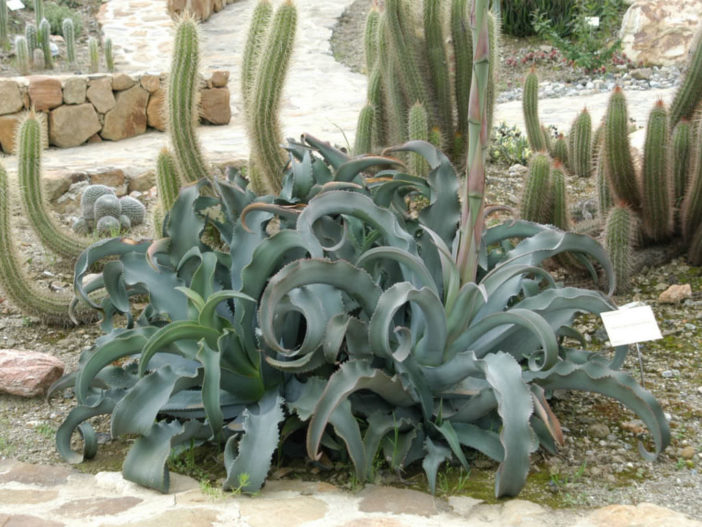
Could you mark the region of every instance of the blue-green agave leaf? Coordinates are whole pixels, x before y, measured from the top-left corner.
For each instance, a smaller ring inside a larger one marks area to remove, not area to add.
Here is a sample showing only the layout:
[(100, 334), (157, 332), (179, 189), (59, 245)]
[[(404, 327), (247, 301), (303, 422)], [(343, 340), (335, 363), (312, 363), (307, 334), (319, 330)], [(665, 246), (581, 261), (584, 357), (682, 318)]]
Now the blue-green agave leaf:
[(504, 461), (504, 449), (499, 434), (493, 431), (485, 429), (470, 423), (452, 421), (452, 425), (458, 439), (461, 444), (477, 450), (494, 460), (500, 462)]
[(220, 352), (208, 346), (204, 341), (200, 341), (199, 348), (196, 358), (200, 361), (203, 367), (204, 373), (202, 384), (202, 402), (213, 437), (215, 441), (220, 442), (222, 438), (222, 430), (224, 423), (224, 418), (221, 407), (220, 400), (220, 385), (222, 378), (220, 364)]
[[(99, 415), (108, 414), (112, 411), (117, 400), (123, 395), (124, 391), (114, 391), (102, 397), (92, 405), (80, 405), (73, 408), (58, 429), (55, 436), (57, 450), (65, 461), (72, 464), (77, 464), (94, 457), (97, 452), (97, 438), (91, 425), (84, 422), (88, 419)], [(75, 452), (71, 447), (71, 440), (73, 433), (77, 428), (83, 440), (82, 453)]]
[(436, 488), (436, 478), (439, 466), (451, 456), (451, 450), (444, 446), (433, 442), (430, 437), (426, 437), (424, 445), (426, 454), (422, 461), (422, 466), (426, 474), (430, 490), (432, 494), (435, 494)]
[(365, 251), (358, 259), (355, 266), (369, 270), (367, 266), (377, 260), (385, 261), (390, 260), (399, 263), (403, 271), (403, 276), (406, 281), (411, 283), (417, 288), (426, 287), (430, 289), (438, 296), (439, 292), (436, 284), (429, 270), (420, 257), (399, 248), (382, 246)]
[(171, 344), (176, 343), (181, 340), (196, 340), (204, 339), (212, 347), (216, 347), (220, 332), (215, 329), (201, 325), (199, 323), (187, 320), (179, 320), (171, 323), (156, 330), (150, 337), (141, 351), (141, 356), (139, 366), (139, 376), (143, 376), (148, 370), (148, 365), (153, 355), (161, 350), (168, 352), (178, 352), (180, 348), (168, 348)]

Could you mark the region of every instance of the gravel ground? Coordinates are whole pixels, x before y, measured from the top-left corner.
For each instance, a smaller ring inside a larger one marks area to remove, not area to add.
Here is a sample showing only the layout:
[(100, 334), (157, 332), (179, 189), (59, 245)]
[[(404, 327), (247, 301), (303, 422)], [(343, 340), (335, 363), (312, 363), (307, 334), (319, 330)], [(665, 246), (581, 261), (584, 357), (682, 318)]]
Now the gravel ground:
[[(642, 301), (652, 306), (664, 336), (662, 340), (642, 345), (646, 386), (661, 403), (670, 420), (672, 443), (656, 462), (650, 463), (640, 457), (636, 449), (637, 437), (648, 435), (633, 414), (614, 401), (594, 394), (564, 393), (555, 398), (553, 407), (567, 434), (566, 446), (555, 456), (539, 453), (532, 456), (532, 473), (521, 497), (553, 506), (600, 506), (605, 504), (652, 502), (697, 517), (702, 517), (702, 367), (702, 268), (688, 266), (683, 259), (671, 259), (668, 253), (668, 261), (659, 265), (644, 266), (635, 278), (631, 293), (615, 298), (619, 305), (632, 301)], [(52, 398), (50, 405), (39, 399), (28, 400), (6, 395), (0, 396), (0, 459), (7, 457), (39, 463), (61, 463), (53, 444), (53, 434), (75, 402), (69, 393)], [(80, 351), (91, 345), (100, 332), (97, 327), (66, 329), (46, 328), (36, 320), (23, 316), (4, 298), (0, 303), (0, 347), (44, 351), (55, 355), (65, 362), (69, 371), (75, 368)], [(71, 291), (71, 265), (42, 250), (18, 210), (13, 217), (16, 227), (16, 239), (30, 276), (41, 287)], [(488, 202), (516, 206), (521, 192), (524, 169), (491, 165), (488, 174)], [(468, 484), (446, 485), (447, 492), (471, 494), (490, 501), (494, 464), (479, 457), (473, 460), (473, 470)], [(110, 439), (103, 434), (104, 445), (95, 462), (83, 464), (84, 470), (118, 469), (128, 441)], [(678, 305), (664, 305), (657, 302), (658, 294), (672, 283), (691, 283), (694, 296)], [(592, 350), (603, 349), (606, 338), (598, 318), (588, 317), (579, 321)], [(594, 197), (594, 181), (569, 177), (570, 201), (577, 204)], [(633, 352), (624, 367), (638, 378), (638, 362)], [(367, 0), (358, 0), (349, 10), (361, 17)], [(303, 477), (325, 477), (303, 469), (288, 472)], [(69, 210), (56, 217), (69, 229), (71, 214)], [(337, 483), (348, 484), (344, 474), (334, 474)], [(384, 475), (385, 482), (393, 482), (394, 475)], [(106, 432), (106, 424), (103, 420), (97, 428)], [(569, 282), (579, 277), (561, 276)], [(344, 38), (353, 40), (351, 32)]]

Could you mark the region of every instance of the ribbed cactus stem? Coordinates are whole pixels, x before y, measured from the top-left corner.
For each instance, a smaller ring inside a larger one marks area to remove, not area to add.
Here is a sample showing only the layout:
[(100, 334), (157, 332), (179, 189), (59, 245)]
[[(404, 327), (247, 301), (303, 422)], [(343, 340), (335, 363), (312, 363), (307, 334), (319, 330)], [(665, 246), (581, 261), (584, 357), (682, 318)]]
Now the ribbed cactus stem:
[(378, 30), (380, 18), (380, 13), (377, 5), (373, 4), (368, 12), (364, 29), (364, 55), (366, 71), (369, 75), (371, 73), (378, 59)]
[(440, 148), (440, 144), (442, 140), (442, 136), (441, 131), (438, 126), (433, 126), (429, 131), (429, 137), (428, 141), (437, 148)]
[[(598, 203), (598, 212), (601, 218), (605, 219), (614, 204), (610, 184), (610, 179), (606, 171), (606, 163), (602, 145), (598, 150), (595, 167)], [(603, 138), (599, 141), (603, 143)]]
[(594, 172), (596, 169), (597, 163), (604, 144), (604, 125), (602, 121), (599, 126), (595, 130), (593, 134), (592, 139), (591, 170)]
[(62, 23), (62, 32), (66, 45), (66, 50), (67, 60), (69, 64), (73, 64), (76, 60), (75, 49), (75, 33), (74, 26), (73, 22), (71, 18), (65, 18)]
[(521, 218), (530, 221), (542, 223), (550, 223), (552, 218), (551, 182), (550, 178), (551, 164), (549, 157), (545, 153), (534, 153), (530, 161), (529, 170), (525, 184), (520, 209)]
[(702, 97), (702, 30), (699, 30), (692, 47), (693, 51), (683, 78), (671, 104), (670, 111), (670, 122), (671, 128), (676, 126), (679, 121), (683, 118), (691, 120), (700, 100)]
[(424, 1), (423, 6), (423, 11), (425, 51), (428, 61), (430, 83), (437, 107), (438, 123), (442, 131), (443, 140), (442, 149), (448, 153), (452, 149), (454, 133), (453, 110), (451, 96), (451, 87), (445, 45), (445, 37), (443, 33), (442, 10), (441, 2)]
[[(43, 0), (34, 0), (33, 4), (35, 15), (36, 26), (39, 27), (40, 23), (44, 18), (44, 5)], [(41, 37), (40, 42), (41, 44)]]
[(489, 70), (487, 82), (486, 101), (487, 134), (490, 138), (493, 125), (494, 113), (497, 96), (497, 78), (499, 70), (500, 57), (499, 52), (500, 28), (499, 24), (491, 10), (487, 15), (489, 42)]
[(39, 25), (39, 37), (44, 55), (45, 68), (49, 69), (53, 69), (53, 60), (50, 47), (50, 25), (48, 21), (44, 17)]
[(105, 61), (106, 68), (108, 72), (114, 72), (114, 62), (112, 40), (108, 37), (104, 42), (104, 49), (103, 49)]
[(25, 27), (25, 36), (30, 54), (31, 55), (34, 49), (38, 48), (38, 44), (37, 27), (33, 24), (27, 23)]
[(367, 90), (367, 103), (373, 107), (374, 114), (372, 121), (371, 146), (371, 151), (379, 150), (388, 145), (387, 138), (385, 117), (386, 119), (385, 90), (379, 64), (376, 64), (369, 76)]
[(253, 11), (243, 55), (241, 75), (241, 91), (244, 104), (244, 108), (247, 115), (250, 111), (250, 104), (252, 99), (257, 68), (260, 58), (261, 51), (265, 40), (266, 33), (270, 25), (273, 9), (270, 0), (259, 0)]
[(46, 68), (44, 52), (41, 48), (35, 48), (33, 51), (32, 62), (34, 70), (42, 70)]
[(663, 103), (660, 99), (650, 113), (647, 125), (642, 174), (642, 185), (643, 189), (642, 198), (642, 224), (645, 235), (652, 241), (662, 241), (670, 237), (673, 231), (672, 196), (669, 187), (669, 148), (668, 115)]
[(402, 85), (407, 95), (408, 100), (412, 105), (416, 102), (429, 103), (428, 89), (425, 78), (422, 73), (420, 62), (412, 43), (408, 42), (412, 30), (408, 26), (411, 22), (405, 18), (405, 9), (409, 6), (404, 6), (402, 0), (385, 0), (385, 12), (387, 24), (389, 47), (398, 65), (398, 72), (402, 81)]
[(283, 169), (287, 160), (287, 155), (280, 145), (283, 143), (283, 136), (278, 117), (281, 97), (294, 45), (297, 22), (297, 9), (291, 0), (286, 0), (275, 12), (272, 25), (261, 53), (261, 58), (256, 75), (254, 93), (252, 104), (252, 122), (250, 128), (253, 132), (251, 139), (256, 168), (260, 170), (261, 180), (251, 180), (253, 190), (257, 193), (277, 193), (281, 187)]
[(176, 161), (173, 155), (164, 147), (160, 152), (157, 159), (156, 180), (160, 206), (162, 211), (166, 212), (170, 210), (178, 197), (181, 185), (181, 180), (177, 170)]
[(7, 45), (9, 42), (8, 17), (8, 12), (7, 7), (6, 0), (0, 0), (0, 47), (8, 46)]
[(688, 249), (688, 259), (691, 265), (699, 266), (702, 265), (702, 225), (700, 225), (695, 233), (692, 237)]
[[(694, 158), (691, 164), (693, 168), (690, 175), (690, 179), (681, 210), (681, 221), (682, 233), (685, 240), (690, 241), (702, 224), (702, 148), (699, 144), (694, 153)], [(701, 120), (695, 132), (698, 138), (702, 137), (702, 122)]]
[(671, 140), (671, 163), (672, 167), (670, 172), (671, 180), (669, 184), (673, 197), (674, 219), (674, 228), (679, 232), (679, 210), (683, 200), (688, 184), (688, 179), (692, 155), (691, 136), (691, 122), (683, 117), (678, 123), (673, 130)]
[(75, 259), (88, 245), (87, 240), (83, 240), (65, 233), (57, 226), (49, 215), (41, 184), (41, 154), (43, 146), (41, 124), (38, 117), (33, 112), (27, 115), (19, 128), (17, 144), (18, 148), (18, 175), (22, 205), (25, 213), (43, 245), (55, 253), (70, 259)]
[(542, 136), (544, 140), (545, 147), (545, 151), (549, 153), (549, 155), (553, 156), (553, 143), (551, 133), (549, 129), (543, 124), (539, 127), (541, 128)]
[(375, 109), (372, 105), (368, 104), (360, 111), (356, 131), (354, 147), (353, 151), (355, 155), (367, 154), (371, 152), (372, 146), (373, 122)]
[(610, 97), (605, 118), (604, 145), (606, 171), (610, 179), (610, 187), (615, 197), (615, 201), (625, 203), (636, 212), (641, 211), (641, 193), (636, 175), (629, 143), (628, 128), (628, 116), (625, 97), (620, 87), (616, 87)]
[[(451, 34), (454, 52), (455, 71), (454, 82), (454, 89), (456, 101), (457, 119), (457, 131), (463, 142), (467, 141), (468, 135), (468, 107), (472, 74), (472, 61), (473, 51), (467, 0), (452, 0), (451, 7)], [(465, 153), (465, 148), (460, 149)]]
[(637, 221), (636, 214), (629, 207), (622, 205), (616, 205), (610, 210), (605, 227), (605, 246), (609, 255), (615, 274), (617, 292), (624, 292), (629, 288), (630, 282), (632, 263), (633, 243), (636, 237)]
[(10, 222), (10, 197), (7, 174), (4, 168), (0, 163), (0, 287), (9, 300), (24, 313), (38, 317), (46, 324), (66, 326), (70, 325), (69, 310), (70, 298), (66, 296), (54, 295), (41, 290), (34, 286), (33, 280), (26, 275), (19, 261), (20, 257), (15, 244)]
[[(410, 109), (408, 127), (408, 136), (410, 140), (418, 140), (427, 141), (429, 138), (429, 128), (427, 112), (423, 104), (419, 103), (415, 103)], [(427, 173), (427, 164), (423, 157), (415, 153), (410, 153), (410, 167), (412, 174), (425, 177)]]
[(406, 141), (408, 113), (408, 108), (402, 88), (402, 82), (399, 76), (399, 68), (394, 57), (390, 52), (389, 33), (386, 13), (382, 13), (380, 18), (378, 32), (378, 50), (379, 70), (384, 88), (385, 112), (387, 116), (385, 131), (385, 138), (389, 144), (397, 144)]
[(98, 41), (93, 37), (88, 38), (88, 47), (90, 63), (90, 73), (97, 73), (99, 70), (99, 58)]
[(167, 91), (168, 111), (168, 129), (179, 173), (186, 182), (194, 182), (209, 176), (197, 137), (195, 128), (198, 121), (197, 104), (197, 92), (199, 57), (199, 42), (197, 22), (192, 16), (183, 16), (177, 24)]
[(568, 162), (569, 158), (568, 153), (568, 146), (566, 138), (563, 134), (559, 134), (558, 138), (556, 140), (553, 145), (553, 152), (552, 156), (554, 160), (560, 161), (564, 166), (568, 166)]
[(15, 50), (17, 65), (18, 72), (22, 75), (26, 75), (30, 72), (30, 68), (29, 51), (26, 39), (24, 36), (18, 35), (15, 39)]
[(534, 152), (545, 151), (546, 146), (538, 115), (538, 77), (533, 68), (527, 75), (524, 83), (522, 101), (524, 118), (528, 141), (531, 148)]
[(568, 230), (570, 226), (567, 197), (567, 188), (564, 170), (564, 165), (559, 161), (554, 161), (550, 176), (551, 190), (551, 219), (550, 223), (562, 230)]
[(576, 118), (572, 128), (573, 140), (572, 164), (575, 175), (582, 177), (590, 177), (592, 168), (592, 125), (591, 116), (585, 107)]

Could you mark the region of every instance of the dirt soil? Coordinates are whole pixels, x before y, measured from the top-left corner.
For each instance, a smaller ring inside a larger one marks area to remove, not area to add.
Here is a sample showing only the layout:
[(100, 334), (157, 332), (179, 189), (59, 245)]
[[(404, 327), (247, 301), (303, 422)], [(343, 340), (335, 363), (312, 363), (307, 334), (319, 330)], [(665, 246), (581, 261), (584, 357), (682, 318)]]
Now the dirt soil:
[[(532, 455), (532, 469), (526, 487), (520, 497), (555, 507), (574, 506), (592, 507), (612, 503), (652, 502), (700, 518), (702, 514), (702, 279), (702, 268), (689, 266), (682, 258), (670, 259), (665, 264), (644, 266), (634, 279), (631, 292), (615, 297), (618, 305), (641, 300), (652, 307), (665, 338), (641, 345), (646, 388), (657, 398), (669, 418), (672, 435), (670, 447), (654, 462), (646, 462), (636, 450), (639, 439), (650, 448), (649, 436), (639, 420), (617, 402), (599, 395), (570, 392), (557, 394), (552, 404), (567, 437), (565, 446), (556, 456), (540, 452)], [(54, 433), (76, 402), (68, 390), (47, 403), (42, 400), (0, 395), (0, 459), (7, 457), (38, 463), (62, 463), (54, 448)], [(97, 326), (70, 328), (46, 328), (36, 319), (23, 315), (6, 299), (0, 298), (0, 347), (40, 351), (53, 354), (66, 362), (68, 372), (76, 368), (79, 353), (93, 344), (100, 332)], [(30, 278), (46, 290), (71, 292), (71, 263), (58, 258), (43, 250), (17, 207), (13, 217), (16, 241)], [(470, 477), (466, 481), (457, 469), (448, 469), (440, 480), (440, 494), (464, 494), (492, 501), (495, 464), (484, 458), (474, 455)], [(504, 166), (494, 165), (489, 168), (487, 202), (516, 206), (521, 192), (523, 174)], [(130, 439), (110, 439), (106, 420), (98, 422), (101, 444), (97, 459), (79, 466), (85, 471), (119, 470)], [(273, 477), (322, 478), (346, 487), (354, 484), (345, 469), (326, 474), (308, 466), (283, 466), (274, 472)], [(600, 320), (595, 317), (583, 317), (579, 322), (591, 350), (608, 349)], [(674, 283), (691, 284), (693, 296), (680, 304), (662, 304), (658, 302), (659, 293)], [(581, 203), (594, 197), (594, 181), (568, 177), (570, 203)], [(413, 474), (378, 473), (379, 482), (426, 488), (420, 468)], [(640, 374), (636, 353), (633, 349), (624, 367), (638, 379)], [(70, 212), (55, 215), (65, 228), (70, 228)], [(370, 0), (358, 0), (350, 10), (361, 13)], [(346, 15), (339, 26), (348, 24)]]
[[(49, 75), (59, 73), (73, 73), (84, 74), (89, 72), (90, 61), (88, 49), (88, 40), (91, 36), (102, 43), (102, 34), (96, 16), (102, 2), (101, 0), (55, 0), (60, 6), (67, 6), (80, 14), (82, 19), (82, 32), (76, 36), (76, 63), (70, 66), (66, 60), (66, 48), (62, 35), (52, 35), (51, 41), (59, 47), (59, 55), (54, 58), (54, 68), (50, 70), (32, 70), (31, 74)], [(24, 0), (25, 8), (17, 11), (9, 11), (9, 37), (12, 44), (11, 49), (4, 49), (0, 46), (0, 77), (11, 77), (20, 75), (15, 66), (14, 39), (15, 35), (23, 35), (26, 23), (35, 23), (35, 17), (32, 0)], [(102, 55), (102, 48), (100, 44), (100, 61), (104, 68), (104, 59)]]

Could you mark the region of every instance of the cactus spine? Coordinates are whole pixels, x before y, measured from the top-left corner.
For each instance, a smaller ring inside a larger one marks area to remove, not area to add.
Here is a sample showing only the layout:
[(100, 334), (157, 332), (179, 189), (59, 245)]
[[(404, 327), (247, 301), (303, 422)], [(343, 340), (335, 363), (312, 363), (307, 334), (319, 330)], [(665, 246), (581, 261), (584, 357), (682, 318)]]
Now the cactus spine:
[(643, 183), (642, 206), (643, 230), (647, 237), (654, 241), (662, 241), (671, 235), (673, 230), (671, 199), (672, 195), (669, 188), (668, 131), (668, 115), (662, 101), (659, 99), (649, 116), (644, 149), (643, 170)]
[(42, 244), (54, 252), (69, 259), (74, 259), (88, 246), (87, 242), (62, 232), (55, 224), (47, 211), (40, 179), (41, 163), (42, 137), (41, 124), (37, 116), (32, 111), (20, 125), (18, 135), (18, 175), (21, 193), (21, 199), (24, 211)]
[(8, 14), (6, 0), (0, 0), (0, 47), (4, 47), (8, 45), (9, 41), (8, 34)]
[(90, 62), (90, 73), (97, 73), (99, 70), (99, 60), (98, 43), (96, 39), (91, 36), (88, 41), (88, 46)]
[(209, 177), (196, 135), (195, 126), (198, 120), (197, 113), (197, 76), (199, 63), (198, 30), (196, 20), (190, 16), (183, 16), (177, 25), (167, 92), (168, 114), (168, 128), (179, 173), (185, 181), (192, 182)]
[(15, 50), (17, 65), (18, 72), (22, 75), (26, 75), (30, 72), (30, 68), (29, 53), (27, 42), (24, 36), (18, 35), (15, 39)]
[[(69, 311), (70, 298), (49, 294), (34, 287), (32, 282), (23, 271), (23, 267), (18, 260), (18, 252), (12, 235), (10, 221), (10, 197), (7, 174), (4, 168), (0, 163), (0, 287), (14, 305), (24, 312), (38, 317), (48, 324), (66, 326), (70, 324)], [(80, 318), (85, 318), (85, 311)]]
[(107, 38), (104, 43), (104, 54), (106, 67), (108, 72), (114, 72), (114, 61), (112, 44), (112, 40), (109, 38)]
[(628, 289), (631, 272), (633, 245), (637, 227), (636, 215), (630, 208), (622, 205), (616, 205), (611, 209), (607, 219), (605, 230), (605, 246), (607, 250), (615, 272), (617, 290), (621, 292)]
[(50, 25), (48, 21), (45, 18), (41, 20), (39, 27), (39, 38), (42, 48), (44, 54), (45, 68), (49, 69), (53, 69), (53, 60), (50, 47)]
[(573, 149), (571, 153), (573, 170), (576, 175), (580, 177), (590, 177), (592, 168), (592, 124), (590, 115), (585, 107), (574, 121), (572, 129), (573, 139)]
[(535, 153), (530, 160), (529, 172), (525, 183), (520, 212), (521, 218), (530, 221), (541, 223), (550, 223), (552, 215), (551, 210), (550, 172), (551, 170), (549, 156), (543, 153)]
[(545, 151), (546, 145), (538, 115), (538, 78), (533, 68), (526, 77), (523, 88), (522, 105), (523, 103), (523, 111), (528, 140), (531, 148), (534, 152)]
[(65, 18), (62, 23), (62, 33), (66, 43), (67, 60), (69, 64), (73, 64), (76, 60), (75, 51), (75, 35), (74, 26), (73, 22), (71, 18)]
[[(441, 2), (424, 1), (423, 6), (423, 14), (426, 54), (428, 59), (429, 73), (435, 97), (439, 122), (443, 124), (443, 138), (442, 149), (447, 152), (452, 148), (455, 132), (453, 128), (453, 111), (451, 97), (451, 90), (447, 59), (442, 28), (442, 19), (441, 15), (442, 9)], [(412, 117), (410, 112), (410, 129)]]
[[(427, 112), (424, 106), (420, 103), (415, 103), (410, 110), (408, 127), (408, 136), (410, 140), (418, 140), (427, 141), (429, 138), (429, 129)], [(414, 153), (410, 153), (410, 167), (413, 174), (420, 176), (426, 176), (427, 172), (427, 166), (423, 157)]]
[[(458, 137), (460, 135), (462, 144), (468, 141), (468, 107), (473, 66), (472, 61), (473, 53), (467, 0), (452, 0), (451, 7), (451, 35), (453, 44), (455, 68), (454, 87), (456, 101), (457, 117), (456, 129)], [(462, 152), (456, 151), (456, 158), (462, 155)], [(465, 147), (459, 150), (465, 151)]]
[(616, 87), (610, 97), (605, 118), (604, 141), (605, 169), (610, 179), (610, 187), (615, 197), (615, 201), (627, 204), (637, 213), (641, 210), (641, 193), (636, 176), (628, 138), (628, 118), (625, 97), (620, 87)]
[(691, 139), (691, 124), (689, 120), (683, 118), (678, 123), (673, 130), (671, 141), (671, 160), (672, 168), (670, 173), (672, 179), (670, 186), (673, 196), (674, 218), (674, 224), (677, 230), (679, 223), (679, 210), (686, 192), (688, 184), (688, 174), (690, 169), (692, 153)]
[(256, 75), (249, 119), (250, 123), (249, 127), (253, 132), (251, 138), (255, 170), (251, 173), (253, 190), (257, 193), (277, 193), (281, 187), (282, 170), (287, 160), (285, 152), (280, 146), (283, 141), (282, 132), (278, 117), (281, 95), (294, 45), (297, 21), (297, 10), (291, 0), (286, 0), (277, 10), (273, 18), (272, 26), (268, 33), (265, 44), (262, 49)]
[(242, 63), (241, 84), (241, 91), (245, 109), (248, 114), (254, 88), (256, 71), (265, 37), (270, 24), (272, 13), (272, 5), (270, 0), (260, 0), (254, 10), (245, 46)]
[[(690, 241), (702, 225), (702, 146), (699, 144), (694, 153), (693, 168), (685, 197), (681, 209), (681, 221), (682, 233), (685, 240)], [(698, 139), (702, 131), (702, 120), (696, 131)]]
[(360, 112), (356, 131), (354, 148), (353, 151), (355, 155), (367, 154), (371, 152), (372, 145), (371, 147), (373, 128), (373, 123), (374, 109), (372, 105), (366, 105)]
[(27, 23), (25, 27), (25, 36), (30, 54), (32, 54), (34, 49), (38, 48), (38, 44), (37, 27), (33, 24)]
[(670, 113), (670, 120), (671, 128), (676, 126), (679, 121), (683, 118), (691, 120), (700, 100), (702, 97), (702, 32), (698, 32), (696, 39), (693, 45), (694, 50), (690, 58), (687, 70), (671, 104)]

